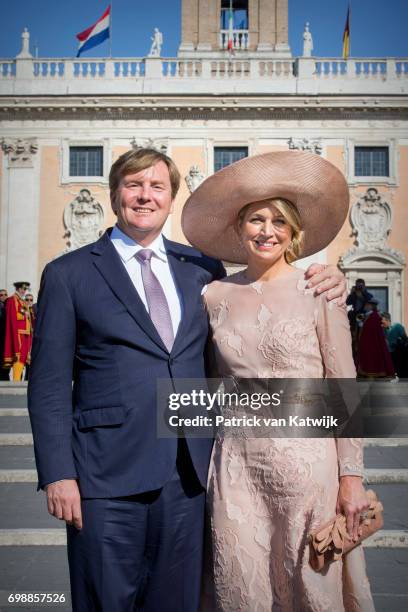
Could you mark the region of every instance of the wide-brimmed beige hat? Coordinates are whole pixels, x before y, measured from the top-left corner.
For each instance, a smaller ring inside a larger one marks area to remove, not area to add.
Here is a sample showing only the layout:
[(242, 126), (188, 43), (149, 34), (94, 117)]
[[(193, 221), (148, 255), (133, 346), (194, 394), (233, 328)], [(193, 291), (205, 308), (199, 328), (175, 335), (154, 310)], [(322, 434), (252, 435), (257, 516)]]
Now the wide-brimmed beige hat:
[(342, 173), (332, 164), (318, 155), (309, 152), (291, 151), (282, 151), (263, 154), (246, 158), (224, 168), (207, 179), (194, 191), (185, 204), (182, 215), (182, 227), (186, 237), (192, 245), (207, 255), (233, 263), (247, 263), (247, 255), (234, 228), (240, 210), (247, 204), (272, 198), (283, 198), (293, 203), (299, 211), (304, 232), (304, 246), (301, 257), (306, 257), (323, 249), (334, 239), (346, 219), (349, 203), (349, 193), (346, 181)]

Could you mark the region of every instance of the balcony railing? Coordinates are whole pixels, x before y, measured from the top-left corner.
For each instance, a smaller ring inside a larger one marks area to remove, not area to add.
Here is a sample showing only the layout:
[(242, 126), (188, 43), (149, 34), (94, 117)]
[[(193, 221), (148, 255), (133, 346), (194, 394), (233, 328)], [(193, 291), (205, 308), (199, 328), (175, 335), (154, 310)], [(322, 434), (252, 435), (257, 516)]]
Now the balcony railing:
[(35, 95), (152, 94), (226, 94), (230, 93), (277, 94), (382, 94), (404, 95), (408, 93), (408, 58), (353, 58), (346, 60), (335, 58), (306, 58), (288, 59), (240, 58), (238, 54), (230, 56), (226, 53), (225, 59), (169, 58), (97, 58), (93, 59), (53, 58), (17, 58), (13, 60), (0, 60), (0, 95)]
[[(232, 45), (232, 50), (247, 50), (249, 47), (249, 30), (240, 29), (236, 30), (235, 29), (231, 31)], [(220, 49), (224, 50), (228, 50), (228, 43), (230, 35), (230, 30), (220, 30), (219, 39), (219, 43)]]

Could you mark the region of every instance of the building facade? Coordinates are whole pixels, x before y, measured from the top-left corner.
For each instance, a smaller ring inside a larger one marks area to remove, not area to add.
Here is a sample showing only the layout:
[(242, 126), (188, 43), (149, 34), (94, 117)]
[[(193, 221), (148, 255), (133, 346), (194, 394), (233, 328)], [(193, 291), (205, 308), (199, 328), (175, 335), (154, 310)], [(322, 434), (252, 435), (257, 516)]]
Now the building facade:
[(29, 280), (36, 291), (44, 264), (59, 255), (96, 239), (115, 220), (109, 205), (108, 173), (111, 163), (128, 148), (149, 145), (169, 153), (185, 178), (164, 232), (174, 240), (185, 241), (179, 224), (184, 201), (203, 179), (226, 164), (247, 155), (293, 148), (324, 156), (343, 171), (350, 187), (350, 215), (336, 239), (312, 260), (337, 264), (343, 269), (351, 286), (361, 276), (379, 299), (382, 308), (390, 311), (394, 320), (408, 324), (407, 276), (408, 192), (408, 58), (315, 58), (306, 42), (303, 57), (292, 57), (288, 41), (288, 0), (233, 0), (233, 29), (229, 17), (229, 0), (182, 0), (182, 34), (177, 58), (158, 57), (97, 59), (32, 58), (28, 31), (22, 33), (22, 50), (16, 58), (0, 60), (0, 286), (10, 289), (14, 280)]

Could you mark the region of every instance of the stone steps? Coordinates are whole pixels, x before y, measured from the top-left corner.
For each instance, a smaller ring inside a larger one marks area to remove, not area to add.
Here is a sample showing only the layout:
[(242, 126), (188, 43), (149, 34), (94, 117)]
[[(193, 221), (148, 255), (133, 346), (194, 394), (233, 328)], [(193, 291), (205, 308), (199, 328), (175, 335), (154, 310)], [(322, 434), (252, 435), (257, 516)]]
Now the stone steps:
[(7, 483), (4, 482), (0, 484), (0, 527), (5, 530), (10, 529), (25, 529), (23, 530), (38, 528), (65, 529), (65, 523), (56, 519), (50, 515), (47, 510), (46, 498), (43, 492), (37, 492), (37, 484), (32, 482)]
[[(42, 528), (18, 528), (0, 529), (0, 546), (58, 546), (66, 544), (66, 531), (64, 527), (61, 528), (50, 528), (46, 529)], [(363, 544), (363, 548), (408, 548), (408, 530), (384, 530), (379, 531), (371, 537), (366, 539)]]
[(2, 433), (0, 436), (0, 446), (33, 446), (32, 434), (26, 433)]
[[(66, 555), (66, 532), (64, 523), (48, 515), (44, 493), (36, 491), (37, 480), (32, 440), (26, 403), (26, 383), (0, 383), (0, 561), (2, 569), (0, 576), (0, 598), (11, 589), (16, 592), (49, 592), (50, 576), (53, 592), (65, 592), (69, 602), (69, 582)], [(385, 508), (383, 529), (364, 542), (369, 576), (377, 611), (398, 612), (408, 609), (408, 598), (406, 584), (406, 572), (408, 565), (408, 521), (405, 516), (408, 505), (408, 436), (396, 438), (367, 438), (364, 443), (366, 485), (375, 490), (384, 504)], [(370, 419), (378, 419), (391, 414), (405, 420), (408, 416), (408, 383), (394, 385), (382, 383), (375, 389), (378, 394), (370, 406)], [(1, 599), (0, 610), (11, 611), (16, 607), (4, 605)], [(70, 610), (68, 605), (57, 608), (63, 610)], [(384, 563), (388, 569), (385, 576)], [(34, 612), (36, 608), (29, 607)]]
[(0, 546), (66, 546), (66, 530), (63, 528), (59, 529), (55, 528), (44, 529), (40, 528), (27, 529), (21, 528), (16, 529), (0, 529)]
[[(408, 484), (408, 469), (366, 469), (365, 472), (364, 480), (367, 485), (376, 484), (386, 484), (384, 483), (397, 484)], [(12, 483), (31, 482), (37, 482), (37, 473), (35, 469), (0, 469), (0, 483), (8, 482)]]
[(31, 433), (31, 428), (30, 421), (28, 416), (19, 416), (15, 415), (17, 416), (12, 416), (0, 418), (0, 434), (15, 433)]
[(0, 407), (0, 417), (28, 417), (28, 410), (25, 408), (16, 408)]
[(394, 468), (398, 469), (403, 468), (408, 469), (408, 446), (397, 446), (399, 447), (391, 446), (386, 447), (384, 446), (365, 446), (364, 451), (364, 463), (366, 468)]
[(0, 469), (35, 469), (35, 465), (34, 450), (32, 445), (28, 446), (0, 446)]
[(365, 547), (365, 554), (368, 576), (370, 581), (376, 612), (406, 612), (408, 608), (407, 576), (408, 558), (408, 549), (394, 548), (369, 548)]

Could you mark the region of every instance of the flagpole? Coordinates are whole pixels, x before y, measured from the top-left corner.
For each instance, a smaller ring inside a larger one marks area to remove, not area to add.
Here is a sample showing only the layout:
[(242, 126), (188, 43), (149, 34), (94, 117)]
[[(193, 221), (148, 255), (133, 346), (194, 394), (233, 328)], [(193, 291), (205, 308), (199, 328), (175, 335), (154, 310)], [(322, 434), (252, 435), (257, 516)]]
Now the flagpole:
[(348, 4), (349, 14), (349, 57), (351, 57), (351, 0), (349, 0)]
[(111, 0), (110, 5), (110, 16), (109, 35), (109, 54), (111, 60), (112, 58), (112, 17), (113, 9), (112, 11), (113, 0)]

